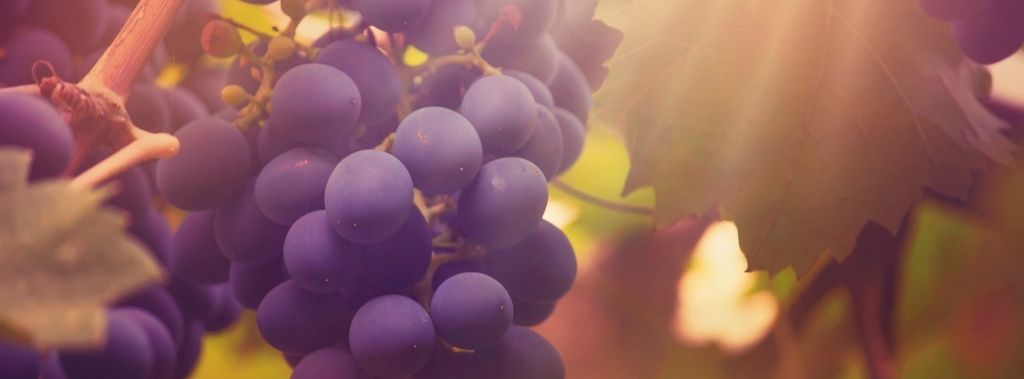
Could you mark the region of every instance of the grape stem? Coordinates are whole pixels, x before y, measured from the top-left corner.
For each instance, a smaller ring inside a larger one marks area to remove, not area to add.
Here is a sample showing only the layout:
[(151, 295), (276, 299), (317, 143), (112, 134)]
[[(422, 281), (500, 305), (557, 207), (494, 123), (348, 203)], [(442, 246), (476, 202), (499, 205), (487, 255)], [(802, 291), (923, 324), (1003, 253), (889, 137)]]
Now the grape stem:
[(551, 186), (573, 197), (600, 207), (611, 210), (620, 212), (636, 214), (649, 217), (654, 217), (655, 211), (653, 208), (633, 205), (616, 202), (600, 198), (590, 194), (586, 193), (567, 184), (558, 179), (550, 181)]

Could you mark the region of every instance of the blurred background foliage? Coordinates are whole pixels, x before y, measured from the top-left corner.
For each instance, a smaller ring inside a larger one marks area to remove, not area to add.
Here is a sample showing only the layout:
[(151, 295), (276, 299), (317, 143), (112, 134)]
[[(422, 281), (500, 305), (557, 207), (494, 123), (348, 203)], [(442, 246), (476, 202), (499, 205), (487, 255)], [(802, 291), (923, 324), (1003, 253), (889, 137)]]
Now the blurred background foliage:
[[(889, 341), (877, 341), (864, 332), (863, 316), (853, 311), (859, 286), (820, 285), (834, 275), (863, 272), (865, 284), (871, 282), (871, 270), (845, 271), (835, 264), (798, 281), (791, 269), (769, 278), (765, 273), (748, 273), (733, 224), (691, 217), (668, 229), (654, 231), (649, 217), (608, 210), (554, 189), (545, 218), (566, 230), (576, 250), (581, 268), (579, 282), (558, 307), (552, 319), (539, 328), (563, 354), (570, 378), (866, 378), (879, 363), (901, 378), (1014, 378), (1024, 370), (1024, 259), (1024, 173), (1004, 169), (983, 180), (967, 203), (941, 200), (927, 201), (916, 207), (905, 224), (902, 243), (887, 250), (876, 245), (863, 248), (897, 257), (891, 266), (897, 272), (890, 318), (880, 323)], [(654, 191), (644, 189), (619, 198), (629, 170), (629, 158), (617, 134), (614, 116), (602, 112), (602, 99), (615, 89), (615, 59), (608, 84), (599, 92), (585, 150), (578, 164), (562, 178), (564, 183), (597, 197), (638, 206), (653, 207)], [(253, 312), (247, 311), (240, 322), (225, 332), (207, 336), (195, 378), (286, 378), (291, 372), (282, 356), (264, 344), (255, 329)], [(659, 8), (674, 9), (673, 0), (601, 0), (597, 16), (627, 34), (619, 56), (643, 49), (654, 35), (671, 39), (671, 31), (649, 30)], [(275, 6), (258, 7), (231, 0), (222, 0), (223, 15), (268, 32), (285, 21)], [(311, 41), (337, 20), (321, 16), (300, 27), (299, 40)], [(878, 255), (867, 254), (864, 260), (843, 265), (872, 265)], [(879, 351), (887, 353), (883, 359), (869, 357)], [(843, 279), (855, 283), (862, 279), (856, 275)]]

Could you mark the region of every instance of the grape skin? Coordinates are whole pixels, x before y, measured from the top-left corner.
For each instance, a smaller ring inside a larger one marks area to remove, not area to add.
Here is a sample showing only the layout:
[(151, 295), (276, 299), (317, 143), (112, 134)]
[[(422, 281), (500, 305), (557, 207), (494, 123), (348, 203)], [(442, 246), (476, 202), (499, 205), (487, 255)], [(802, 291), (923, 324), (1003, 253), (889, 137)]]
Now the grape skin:
[(585, 76), (577, 65), (567, 56), (563, 53), (559, 53), (558, 64), (558, 69), (556, 74), (549, 85), (556, 106), (565, 109), (573, 114), (583, 123), (588, 122), (589, 112), (592, 105), (592, 96), (590, 92), (590, 88)]
[(0, 377), (12, 379), (38, 379), (41, 364), (39, 355), (33, 351), (11, 344), (4, 342), (0, 342)]
[(141, 309), (129, 307), (127, 308), (118, 308), (119, 311), (141, 328), (151, 349), (153, 356), (152, 377), (155, 379), (168, 379), (172, 376), (177, 360), (177, 347), (170, 333), (164, 325), (151, 314)]
[(485, 272), (499, 281), (514, 298), (534, 303), (549, 303), (558, 300), (567, 293), (575, 279), (577, 268), (576, 260), (572, 246), (562, 231), (547, 221), (541, 221), (534, 231), (517, 245), (508, 248), (489, 251), (485, 259)]
[(302, 216), (289, 229), (284, 247), (284, 260), (287, 271), (298, 286), (307, 291), (319, 293), (331, 293), (354, 288), (359, 268), (359, 246), (349, 242), (333, 231), (326, 211), (320, 210)]
[(477, 351), (475, 359), (479, 377), (484, 377), (492, 379), (565, 379), (564, 365), (559, 354), (552, 345), (537, 333), (525, 327), (513, 326), (508, 330), (503, 338), (494, 346)]
[(430, 315), (439, 336), (449, 343), (462, 349), (475, 350), (492, 345), (497, 342), (511, 325), (514, 311), (512, 301), (508, 293), (501, 284), (489, 276), (478, 273), (462, 273), (445, 280), (434, 293), (430, 305)]
[(521, 71), (513, 70), (503, 70), (501, 74), (515, 78), (525, 85), (531, 93), (536, 103), (537, 103), (549, 109), (554, 108), (554, 100), (550, 91), (546, 85), (538, 79), (532, 75)]
[(262, 301), (256, 311), (256, 322), (260, 333), (268, 344), (286, 353), (297, 354), (307, 354), (322, 348), (336, 345), (344, 336), (348, 309), (340, 294), (316, 294), (303, 290), (293, 281), (285, 281), (270, 291)]
[(400, 100), (401, 92), (401, 83), (397, 73), (388, 58), (375, 47), (368, 44), (351, 40), (343, 40), (329, 44), (319, 52), (316, 58), (317, 63), (329, 65), (347, 74), (355, 84), (358, 89), (361, 100), (360, 121), (366, 123), (377, 123), (383, 121), (393, 113)]
[(359, 116), (362, 100), (355, 82), (346, 74), (328, 65), (312, 63), (298, 66), (283, 74), (273, 89), (271, 100), (271, 114), (269, 118), (269, 126), (297, 141), (314, 144), (319, 141), (330, 140), (349, 134)]
[(73, 143), (70, 129), (54, 107), (38, 97), (15, 93), (0, 93), (0, 145), (12, 145), (31, 149), (33, 154), (30, 178), (37, 179), (59, 175), (68, 167), (73, 154)]
[(302, 358), (295, 367), (291, 377), (293, 379), (355, 379), (362, 378), (366, 376), (350, 353), (338, 348), (325, 348), (316, 351)]
[(397, 295), (384, 295), (368, 302), (359, 309), (352, 321), (349, 339), (352, 354), (363, 368), (374, 375), (387, 378), (398, 378), (412, 374), (426, 364), (433, 350), (435, 337), (434, 328), (429, 316), (418, 303), (408, 298)]
[(408, 170), (413, 180), (414, 186), (428, 194), (443, 194), (458, 191), (474, 179), (482, 163), (483, 152), (480, 139), (472, 125), (459, 113), (440, 107), (427, 107), (412, 112), (400, 124), (395, 136), (392, 152)]
[(296, 148), (288, 151), (271, 160), (261, 171), (256, 180), (255, 191), (255, 201), (261, 211), (271, 220), (281, 225), (290, 225), (307, 213), (324, 208), (324, 195), (328, 180), (338, 160), (332, 153), (316, 148)]
[(405, 221), (398, 231), (383, 241), (378, 243), (365, 246), (361, 252), (362, 269), (377, 288), (388, 291), (400, 291), (415, 285), (426, 273), (430, 265), (432, 250), (432, 242), (429, 228), (418, 208), (410, 207)]
[(586, 130), (584, 125), (571, 113), (561, 108), (554, 108), (554, 114), (560, 128), (563, 139), (563, 154), (559, 166), (558, 173), (563, 173), (573, 166), (582, 153), (586, 138)]
[(371, 150), (364, 150), (352, 154), (341, 160), (332, 173), (328, 181), (325, 194), (326, 210), (334, 229), (343, 237), (350, 241), (361, 244), (370, 244), (380, 242), (395, 233), (405, 220), (412, 203), (413, 189), (412, 180), (407, 170), (398, 159), (387, 153)]
[(229, 279), (233, 294), (237, 301), (245, 308), (255, 310), (269, 291), (287, 279), (283, 266), (282, 257), (269, 262), (260, 264), (241, 264), (233, 263), (230, 268)]
[(548, 197), (547, 184), (543, 173), (533, 163), (521, 158), (509, 157), (497, 159), (486, 164), (482, 167), (476, 179), (461, 192), (458, 204), (458, 224), (465, 237), (487, 248), (500, 248), (512, 246), (524, 239), (536, 228), (546, 207)]
[(1024, 40), (1024, 25), (1021, 21), (1024, 17), (1024, 2), (1009, 0), (994, 0), (991, 5), (982, 9), (970, 17), (952, 24), (953, 34), (959, 46), (966, 56), (978, 63), (985, 64), (990, 64), (998, 62), (1008, 57), (1018, 50)]
[(275, 222), (265, 216), (258, 207), (257, 199), (254, 198), (254, 180), (249, 180), (244, 189), (232, 198), (218, 207), (214, 219), (214, 229), (216, 241), (220, 250), (231, 262), (250, 264), (268, 262), (281, 256), (288, 228)]
[(249, 144), (245, 136), (234, 126), (219, 118), (209, 117), (190, 122), (175, 133), (180, 142), (180, 151), (173, 157), (160, 160), (157, 165), (157, 186), (160, 192), (171, 204), (186, 210), (195, 211), (212, 208), (228, 199), (244, 186), (246, 178), (251, 169)]
[(555, 310), (557, 302), (545, 303), (533, 303), (527, 302), (513, 298), (512, 300), (514, 312), (513, 321), (515, 325), (530, 327), (538, 325), (547, 320)]
[(201, 211), (188, 214), (173, 237), (170, 265), (172, 271), (183, 278), (196, 284), (205, 285), (217, 284), (226, 282), (230, 261), (221, 253), (214, 234), (214, 211)]
[(59, 352), (62, 366), (70, 379), (101, 378), (147, 378), (151, 375), (154, 363), (153, 351), (142, 327), (135, 323), (125, 311), (115, 309), (107, 312), (106, 342), (101, 348), (90, 350), (63, 350)]
[(506, 76), (488, 76), (478, 80), (469, 87), (458, 110), (473, 126), (477, 131), (483, 146), (484, 151), (493, 154), (508, 154), (523, 146), (532, 134), (536, 120), (536, 104), (528, 88), (516, 79)]
[(564, 144), (561, 129), (553, 113), (538, 103), (537, 107), (537, 123), (532, 135), (523, 146), (512, 155), (527, 159), (536, 165), (544, 174), (549, 181), (556, 177), (562, 159)]

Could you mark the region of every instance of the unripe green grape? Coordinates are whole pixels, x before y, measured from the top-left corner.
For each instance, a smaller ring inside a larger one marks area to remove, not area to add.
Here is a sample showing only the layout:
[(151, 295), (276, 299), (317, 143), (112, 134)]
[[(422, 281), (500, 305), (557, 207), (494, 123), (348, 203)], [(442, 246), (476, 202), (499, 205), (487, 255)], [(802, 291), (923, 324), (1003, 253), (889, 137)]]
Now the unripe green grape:
[(456, 42), (459, 47), (465, 50), (470, 50), (476, 45), (477, 39), (474, 31), (468, 27), (463, 25), (459, 25), (454, 28), (454, 37)]
[(282, 12), (291, 18), (296, 19), (300, 19), (306, 16), (307, 12), (306, 6), (307, 0), (281, 0), (281, 6)]
[(223, 101), (233, 107), (239, 109), (245, 106), (250, 101), (251, 97), (240, 85), (228, 85), (222, 89), (220, 94)]
[(276, 61), (287, 59), (295, 53), (296, 47), (294, 41), (287, 37), (281, 36), (276, 36), (269, 43), (267, 52), (265, 58)]

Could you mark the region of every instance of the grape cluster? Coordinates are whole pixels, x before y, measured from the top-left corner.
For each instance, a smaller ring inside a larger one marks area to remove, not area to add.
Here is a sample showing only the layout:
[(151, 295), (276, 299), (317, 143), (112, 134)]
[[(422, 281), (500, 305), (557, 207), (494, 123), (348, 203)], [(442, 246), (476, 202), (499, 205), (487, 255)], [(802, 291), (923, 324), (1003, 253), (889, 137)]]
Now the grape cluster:
[(918, 0), (921, 7), (928, 15), (951, 24), (954, 37), (960, 48), (966, 56), (977, 63), (990, 64), (998, 62), (1010, 56), (1019, 49), (1024, 41), (1024, 2), (1017, 0)]
[[(169, 282), (134, 295), (111, 310), (108, 342), (101, 351), (61, 352), (45, 362), (0, 353), (0, 362), (35, 362), (45, 378), (185, 378), (194, 366), (202, 333), (228, 326), (242, 307), (255, 310), (259, 333), (295, 367), (293, 378), (561, 378), (566, 374), (558, 353), (543, 337), (528, 328), (546, 320), (576, 279), (576, 261), (572, 246), (562, 231), (542, 218), (548, 199), (547, 183), (571, 167), (582, 152), (592, 97), (608, 73), (604, 64), (622, 40), (621, 33), (594, 19), (596, 0), (341, 0), (334, 2), (281, 1), (281, 7), (297, 21), (295, 4), (343, 7), (362, 20), (349, 28), (330, 31), (309, 47), (298, 46), (288, 35), (260, 39), (243, 47), (232, 24), (215, 19), (210, 1), (190, 0), (125, 104), (133, 122), (149, 131), (174, 133), (182, 145), (177, 156), (130, 170), (117, 179), (125, 189), (110, 202), (132, 214), (131, 232), (146, 243), (169, 271)], [(0, 60), (0, 80), (5, 86), (31, 83), (31, 61), (48, 60), (60, 78), (82, 78), (114, 34), (102, 27), (95, 40), (86, 38), (85, 23), (42, 22), (16, 0), (12, 12), (0, 12), (14, 23), (36, 26), (1, 32), (9, 53)], [(14, 95), (10, 101), (37, 127), (15, 130), (0, 111), (0, 143), (27, 146), (36, 150), (33, 178), (58, 175), (74, 164), (71, 134), (49, 104), (26, 95)], [(103, 18), (115, 32), (127, 17), (129, 0), (33, 0), (32, 9), (51, 3), (106, 9)], [(168, 59), (185, 64), (188, 72), (177, 87), (160, 88), (152, 81)], [(188, 213), (173, 234), (150, 200), (155, 197)], [(414, 51), (430, 55), (425, 65), (408, 63), (405, 56)], [(204, 53), (219, 58), (233, 58), (226, 68), (198, 58)], [(111, 153), (98, 151), (83, 168)]]

